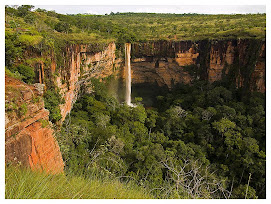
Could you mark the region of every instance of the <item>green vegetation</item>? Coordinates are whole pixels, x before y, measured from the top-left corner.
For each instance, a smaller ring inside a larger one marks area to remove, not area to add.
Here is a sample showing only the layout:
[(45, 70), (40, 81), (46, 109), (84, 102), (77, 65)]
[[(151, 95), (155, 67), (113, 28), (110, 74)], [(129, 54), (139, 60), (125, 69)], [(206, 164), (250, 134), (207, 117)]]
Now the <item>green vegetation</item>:
[[(171, 40), (175, 41), (186, 40), (190, 40), (194, 41), (201, 40), (238, 39), (242, 38), (265, 39), (266, 31), (266, 14), (228, 15), (210, 15), (188, 14), (164, 14), (142, 13), (112, 13), (109, 15), (92, 15), (88, 14), (66, 15), (58, 14), (53, 11), (48, 11), (40, 9), (33, 11), (33, 6), (27, 5), (23, 5), (16, 9), (8, 6), (5, 9), (5, 23), (6, 68), (15, 74), (16, 68), (20, 64), (24, 64), (30, 66), (34, 69), (36, 64), (27, 64), (28, 57), (33, 58), (33, 56), (22, 55), (24, 51), (35, 50), (35, 52), (42, 52), (44, 56), (49, 56), (53, 53), (57, 63), (57, 68), (64, 67), (63, 51), (68, 45), (77, 44), (88, 44), (88, 50), (93, 53), (103, 50), (104, 46), (113, 41), (116, 42), (118, 49), (122, 50), (122, 47), (125, 42), (142, 42), (156, 40)], [(51, 60), (52, 56), (47, 59), (41, 59), (41, 62), (46, 63), (46, 60)], [(31, 83), (28, 79), (24, 79), (25, 82)]]
[(40, 120), (42, 127), (43, 128), (44, 128), (48, 126), (49, 125), (49, 121), (44, 119), (42, 119)]
[[(58, 14), (53, 11), (48, 11), (41, 9), (37, 9), (33, 12), (33, 6), (29, 5), (21, 5), (17, 9), (9, 6), (5, 6), (5, 60), (7, 73), (11, 76), (22, 79), (25, 83), (33, 83), (38, 82), (38, 75), (35, 74), (41, 65), (44, 65), (45, 76), (51, 76), (51, 70), (50, 68), (53, 58), (56, 63), (56, 74), (59, 70), (64, 69), (68, 60), (64, 53), (66, 49), (69, 45), (80, 44), (87, 44), (87, 51), (94, 53), (102, 51), (109, 42), (115, 42), (118, 49), (116, 53), (117, 56), (123, 56), (123, 44), (126, 42), (143, 42), (153, 40), (187, 40), (220, 39), (243, 38), (264, 39), (266, 27), (266, 14), (230, 15), (209, 15), (187, 14), (163, 14), (141, 13), (112, 13), (109, 15), (88, 15), (90, 14), (66, 15)], [(58, 109), (55, 113), (50, 112), (50, 119), (57, 122), (60, 118)], [(45, 79), (46, 86), (53, 87), (52, 83)], [(47, 102), (47, 107), (51, 110), (55, 110), (50, 106)], [(54, 108), (60, 104), (54, 103)]]
[(88, 178), (71, 176), (59, 175), (49, 175), (44, 173), (31, 171), (32, 170), (20, 167), (8, 166), (10, 167), (6, 167), (5, 178), (6, 188), (5, 195), (5, 199), (129, 199), (127, 198), (134, 199), (139, 198), (148, 199), (153, 197), (144, 191), (145, 190), (131, 183), (124, 184), (116, 180), (110, 180), (112, 179), (94, 177)]
[(49, 110), (50, 112), (49, 118), (54, 124), (62, 118), (60, 109), (59, 105), (63, 103), (64, 103), (63, 99), (59, 93), (59, 89), (55, 88), (50, 88), (52, 89), (47, 90), (45, 94), (44, 95), (44, 102), (45, 108)]
[(22, 80), (23, 76), (17, 71), (16, 72), (12, 72), (8, 69), (5, 67), (5, 74), (10, 77), (12, 77), (17, 79)]
[[(65, 170), (66, 175), (48, 175), (14, 167), (6, 167), (6, 198), (266, 198), (266, 172), (265, 93), (251, 93), (246, 89), (235, 89), (232, 83), (237, 69), (244, 77), (245, 88), (250, 83), (249, 79), (254, 69), (260, 46), (261, 39), (265, 39), (266, 27), (266, 14), (230, 15), (166, 14), (138, 13), (112, 13), (108, 15), (64, 15), (40, 9), (32, 11), (32, 6), (25, 5), (17, 8), (6, 6), (5, 13), (6, 30), (5, 35), (6, 73), (30, 84), (38, 81), (36, 73), (40, 66), (44, 66), (46, 89), (44, 96), (45, 106), (50, 112), (50, 120), (56, 124), (61, 118), (59, 105), (64, 102), (55, 83), (57, 73), (63, 71), (68, 60), (65, 51), (67, 47), (76, 44), (87, 44), (86, 51), (94, 53), (101, 51), (111, 42), (117, 42), (117, 56), (123, 55), (123, 42), (143, 42), (157, 40), (170, 40), (174, 41), (187, 40), (203, 40), (199, 47), (201, 58), (201, 70), (205, 70), (208, 58), (209, 40), (246, 38), (256, 42), (248, 46), (247, 64), (238, 68), (239, 62), (234, 62), (228, 75), (223, 77), (222, 81), (209, 84), (205, 81), (194, 81), (191, 86), (181, 84), (170, 91), (163, 91), (153, 100), (152, 107), (143, 107), (144, 96), (138, 95), (135, 99), (136, 108), (119, 103), (109, 91), (108, 85), (92, 79), (92, 94), (84, 94), (74, 105), (72, 112), (67, 117), (57, 135), (57, 139), (66, 165)], [(26, 114), (27, 106), (17, 107), (14, 102), (5, 107), (7, 111), (16, 111), (20, 114)], [(187, 70), (196, 78), (204, 79), (205, 72), (197, 73), (196, 67), (186, 66)], [(53, 60), (57, 63), (56, 72), (52, 74), (50, 66)], [(41, 120), (43, 127), (49, 125)]]
[(34, 78), (35, 74), (35, 73), (32, 67), (27, 66), (22, 64), (20, 64), (17, 68), (18, 72), (23, 76), (22, 78), (25, 82), (29, 83), (33, 83)]
[[(164, 95), (158, 96), (152, 108), (145, 109), (137, 97), (137, 106), (133, 108), (120, 104), (108, 93), (105, 85), (95, 80), (93, 84), (94, 93), (90, 95), (83, 95), (75, 104), (70, 116), (66, 118), (61, 131), (57, 136), (63, 157), (66, 163), (66, 171), (73, 175), (98, 175), (112, 178), (120, 178), (124, 181), (131, 180), (135, 181), (151, 192), (155, 198), (243, 198), (248, 188), (247, 198), (265, 198), (265, 95), (260, 93), (253, 93), (241, 98), (242, 91), (233, 89), (218, 83), (210, 85), (202, 81), (197, 82), (191, 86), (181, 85)], [(246, 188), (251, 173), (252, 179)], [(200, 180), (198, 184), (194, 179)]]

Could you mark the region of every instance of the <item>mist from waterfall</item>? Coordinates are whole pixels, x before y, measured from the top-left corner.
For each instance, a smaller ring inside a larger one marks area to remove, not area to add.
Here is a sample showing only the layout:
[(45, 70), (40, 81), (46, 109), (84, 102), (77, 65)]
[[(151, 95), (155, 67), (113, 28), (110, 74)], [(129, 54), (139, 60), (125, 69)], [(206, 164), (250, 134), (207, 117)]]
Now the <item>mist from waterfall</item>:
[(130, 106), (134, 106), (131, 102), (131, 66), (130, 59), (131, 47), (131, 43), (125, 43), (125, 73), (126, 71), (125, 75), (126, 87), (126, 91), (125, 100), (127, 105)]

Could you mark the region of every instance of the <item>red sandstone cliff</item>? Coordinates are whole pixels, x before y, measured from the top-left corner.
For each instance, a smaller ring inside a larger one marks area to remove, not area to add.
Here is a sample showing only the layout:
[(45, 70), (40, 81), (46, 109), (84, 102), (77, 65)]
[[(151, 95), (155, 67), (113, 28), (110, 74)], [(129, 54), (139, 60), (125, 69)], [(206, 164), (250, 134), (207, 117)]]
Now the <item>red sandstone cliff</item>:
[[(158, 42), (136, 43), (132, 44), (132, 57), (131, 64), (133, 84), (147, 83), (157, 83), (160, 87), (165, 85), (171, 88), (174, 84), (181, 83), (191, 83), (194, 79), (199, 78), (212, 82), (221, 80), (224, 74), (228, 74), (231, 67), (235, 66), (235, 78), (237, 87), (244, 86), (248, 86), (251, 90), (265, 92), (265, 42), (261, 42), (254, 46), (253, 42), (246, 40), (230, 40), (226, 41), (205, 41), (193, 42), (189, 41), (171, 42)], [(28, 85), (12, 78), (6, 77), (6, 111), (5, 115), (6, 133), (6, 162), (14, 162), (21, 163), (34, 169), (41, 169), (49, 172), (58, 173), (62, 172), (64, 166), (58, 144), (53, 136), (54, 133), (48, 120), (48, 116), (49, 112), (44, 108), (44, 104), (41, 98), (41, 93), (33, 86)], [(41, 84), (48, 82), (53, 83), (60, 88), (60, 92), (66, 102), (60, 106), (63, 121), (65, 117), (71, 110), (73, 105), (80, 93), (80, 88), (84, 85), (90, 83), (89, 78), (104, 78), (113, 75), (119, 74), (123, 66), (123, 60), (115, 57), (116, 47), (114, 43), (110, 43), (100, 51), (95, 52), (87, 45), (71, 45), (66, 47), (62, 52), (63, 62), (61, 66), (56, 62), (54, 54), (48, 56), (51, 60), (49, 65), (42, 62), (37, 62), (36, 67), (37, 81)], [(27, 57), (40, 57), (39, 54), (30, 52)]]
[[(88, 45), (73, 45), (67, 46), (63, 53), (63, 66), (57, 65), (54, 54), (43, 57), (51, 58), (49, 66), (42, 61), (35, 63), (37, 80), (39, 83), (38, 89), (13, 78), (5, 76), (5, 96), (6, 100), (5, 125), (5, 157), (6, 163), (18, 163), (32, 168), (54, 173), (59, 173), (63, 172), (64, 165), (58, 144), (54, 137), (54, 132), (49, 121), (49, 111), (44, 108), (44, 103), (42, 99), (43, 86), (46, 89), (45, 82), (53, 83), (60, 88), (60, 92), (66, 102), (60, 105), (61, 112), (63, 121), (72, 108), (73, 104), (77, 99), (81, 86), (90, 83), (89, 78), (104, 78), (112, 75), (118, 73), (121, 63), (121, 59), (116, 59), (115, 54), (116, 48), (114, 43), (111, 43), (107, 46), (102, 51), (94, 53)], [(27, 58), (35, 58), (40, 57), (39, 54), (28, 50), (26, 53)]]
[[(246, 40), (222, 40), (220, 41), (200, 41), (196, 42), (188, 41), (157, 41), (141, 43), (133, 43), (131, 51), (132, 61), (131, 59), (132, 79), (132, 84), (149, 83), (156, 83), (160, 86), (166, 86), (171, 88), (178, 83), (184, 83), (189, 84), (195, 79), (207, 80), (211, 82), (221, 80), (223, 74), (228, 74), (230, 65), (236, 65), (236, 61), (238, 61), (239, 70), (235, 77), (237, 87), (244, 86), (249, 86), (251, 90), (265, 92), (265, 42), (261, 42), (261, 52), (256, 62), (255, 69), (251, 75), (246, 76), (240, 71), (241, 67), (245, 67), (245, 69), (249, 69), (246, 55), (247, 51), (250, 47), (254, 48), (254, 41)], [(69, 45), (62, 51), (63, 65), (57, 64), (55, 54), (50, 55), (51, 63), (46, 69), (41, 62), (37, 72), (39, 82), (44, 84), (46, 76), (49, 80), (54, 83), (60, 88), (60, 92), (66, 102), (60, 105), (62, 121), (71, 110), (73, 104), (79, 96), (82, 85), (89, 84), (89, 78), (104, 78), (113, 75), (120, 74), (124, 64), (122, 59), (115, 57), (116, 45), (112, 42), (102, 48), (102, 51), (95, 51), (94, 47), (90, 44), (76, 45)], [(249, 84), (244, 85), (244, 80), (249, 78)]]
[[(247, 40), (223, 40), (221, 41), (205, 41), (193, 42), (189, 41), (171, 42), (158, 41), (142, 43), (136, 43), (132, 44), (132, 61), (131, 65), (132, 73), (132, 84), (149, 83), (156, 83), (160, 86), (165, 85), (170, 88), (175, 84), (183, 82), (187, 84), (191, 82), (193, 79), (198, 78), (212, 82), (221, 80), (223, 76), (228, 74), (230, 69), (235, 69), (235, 78), (237, 87), (245, 86), (249, 86), (250, 90), (255, 91), (265, 92), (265, 41)], [(248, 84), (244, 84), (244, 81), (248, 81)], [(249, 58), (256, 58), (254, 61)]]
[[(93, 52), (90, 46), (86, 44), (78, 45), (71, 45), (66, 47), (62, 54), (63, 58), (63, 65), (57, 64), (55, 60), (51, 60), (52, 64), (51, 62), (49, 69), (47, 67), (47, 75), (55, 76), (49, 79), (53, 83), (60, 88), (60, 93), (63, 97), (65, 99), (65, 103), (60, 105), (60, 108), (63, 122), (67, 114), (71, 111), (73, 103), (75, 102), (82, 86), (90, 83), (88, 79), (95, 78), (99, 78), (101, 79), (113, 75), (117, 74), (121, 65), (121, 59), (116, 59), (115, 53), (116, 49), (115, 43), (110, 43), (104, 47), (102, 51), (98, 52)], [(39, 83), (44, 83), (44, 76), (46, 79), (46, 74), (42, 63), (40, 63), (40, 67), (38, 70), (38, 77)]]
[(39, 90), (33, 86), (24, 83), (16, 79), (5, 76), (5, 155), (5, 159), (6, 163), (16, 163), (31, 167), (31, 168), (53, 173), (62, 173), (63, 171), (64, 165), (58, 144), (54, 137), (54, 132), (50, 125), (48, 117), (49, 111), (44, 108), (44, 103), (41, 97), (41, 90)]

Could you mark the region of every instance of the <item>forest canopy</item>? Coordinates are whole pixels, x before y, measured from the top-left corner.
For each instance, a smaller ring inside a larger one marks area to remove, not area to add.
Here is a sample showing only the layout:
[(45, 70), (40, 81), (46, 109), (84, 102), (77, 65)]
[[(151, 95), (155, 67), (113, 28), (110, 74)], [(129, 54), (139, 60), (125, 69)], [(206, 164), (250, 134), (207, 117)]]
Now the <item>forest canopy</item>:
[(135, 102), (137, 107), (130, 107), (125, 104), (121, 104), (112, 96), (108, 92), (109, 81), (102, 83), (97, 80), (93, 80), (94, 93), (83, 96), (76, 102), (70, 116), (66, 118), (58, 139), (63, 156), (66, 163), (66, 170), (75, 174), (84, 175), (97, 174), (105, 177), (120, 178), (125, 181), (132, 179), (145, 188), (150, 190), (156, 198), (265, 198), (265, 95), (260, 93), (248, 95), (240, 100), (241, 92), (221, 84), (215, 84), (209, 85), (202, 81), (197, 82), (191, 86), (182, 84), (165, 94), (158, 96), (153, 107), (145, 107), (139, 102)]

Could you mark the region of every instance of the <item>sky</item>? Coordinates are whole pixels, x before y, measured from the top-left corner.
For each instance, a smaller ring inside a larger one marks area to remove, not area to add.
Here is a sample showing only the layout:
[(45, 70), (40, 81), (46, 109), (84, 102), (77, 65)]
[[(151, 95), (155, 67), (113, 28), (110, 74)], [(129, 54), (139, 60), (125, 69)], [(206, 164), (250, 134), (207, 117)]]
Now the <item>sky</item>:
[(258, 13), (266, 13), (266, 5), (133, 5), (124, 5), (126, 6), (118, 5), (76, 5), (35, 5), (35, 9), (40, 8), (48, 10), (54, 10), (58, 13), (65, 14), (76, 14), (81, 13), (81, 14), (85, 13), (94, 14), (108, 14), (111, 12), (139, 12), (160, 13), (177, 13), (175, 14), (184, 13), (189, 13), (212, 14), (235, 14)]

